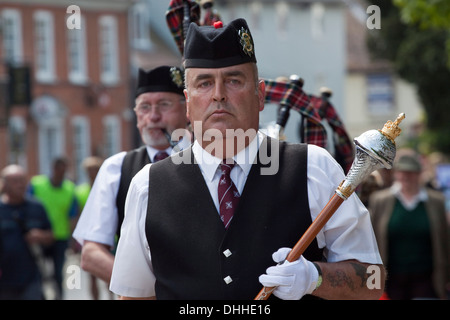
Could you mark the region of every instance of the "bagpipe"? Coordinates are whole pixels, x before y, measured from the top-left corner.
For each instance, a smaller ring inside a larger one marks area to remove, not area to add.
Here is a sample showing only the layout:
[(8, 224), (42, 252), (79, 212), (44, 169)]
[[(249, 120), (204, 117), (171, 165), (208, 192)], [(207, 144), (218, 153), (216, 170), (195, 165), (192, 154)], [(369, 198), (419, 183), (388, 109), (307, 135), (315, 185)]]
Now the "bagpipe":
[(305, 93), (303, 89), (304, 80), (300, 78), (296, 75), (292, 75), (289, 79), (283, 78), (278, 78), (275, 80), (265, 79), (266, 90), (265, 103), (275, 103), (279, 105), (275, 124), (268, 125), (267, 134), (282, 140), (285, 139), (283, 132), (289, 118), (290, 109), (297, 111), (301, 116), (298, 130), (301, 142), (312, 144), (328, 149), (333, 156), (346, 172), (350, 169), (354, 156), (353, 144), (346, 131), (343, 123), (331, 102), (328, 100), (331, 96), (331, 91), (326, 88), (322, 88), (320, 96)]
[[(344, 124), (330, 100), (332, 93), (328, 88), (321, 88), (320, 95), (307, 94), (303, 90), (304, 80), (295, 74), (289, 78), (283, 77), (275, 79), (264, 79), (266, 87), (265, 103), (278, 105), (277, 117), (276, 121), (272, 122), (264, 128), (259, 128), (269, 135), (281, 140), (286, 140), (284, 132), (291, 110), (297, 111), (301, 117), (298, 127), (298, 133), (301, 142), (316, 145), (327, 149), (347, 173), (351, 166), (354, 158), (354, 146), (346, 131)], [(220, 20), (220, 15), (213, 9), (214, 1), (210, 0), (195, 1), (191, 0), (171, 0), (166, 15), (166, 21), (182, 57), (184, 52), (184, 41), (190, 23), (194, 22), (199, 25), (211, 25)]]
[[(171, 0), (167, 11), (166, 12), (166, 20), (170, 31), (175, 41), (182, 56), (184, 52), (184, 42), (190, 23), (193, 22), (199, 25), (211, 25), (220, 20), (220, 16), (213, 8), (214, 0), (202, 0), (198, 1), (188, 0)], [(203, 10), (203, 19), (201, 20), (201, 6)]]

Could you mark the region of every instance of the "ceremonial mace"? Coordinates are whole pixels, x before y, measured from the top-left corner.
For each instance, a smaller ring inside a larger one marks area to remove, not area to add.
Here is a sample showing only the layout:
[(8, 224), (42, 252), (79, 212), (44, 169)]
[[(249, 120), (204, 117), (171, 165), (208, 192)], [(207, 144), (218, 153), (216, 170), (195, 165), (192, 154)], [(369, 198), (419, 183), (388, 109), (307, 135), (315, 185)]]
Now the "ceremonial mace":
[[(369, 130), (358, 137), (354, 139), (356, 150), (355, 158), (347, 175), (336, 190), (335, 193), (313, 222), (287, 256), (286, 260), (290, 262), (298, 260), (326, 223), (340, 206), (344, 200), (348, 199), (354, 191), (358, 185), (374, 171), (381, 168), (391, 169), (396, 153), (395, 138), (400, 134), (401, 130), (399, 127), (400, 122), (405, 118), (405, 114), (401, 113), (394, 122), (388, 120), (381, 130)], [(255, 298), (255, 300), (266, 300), (277, 287), (264, 287)]]

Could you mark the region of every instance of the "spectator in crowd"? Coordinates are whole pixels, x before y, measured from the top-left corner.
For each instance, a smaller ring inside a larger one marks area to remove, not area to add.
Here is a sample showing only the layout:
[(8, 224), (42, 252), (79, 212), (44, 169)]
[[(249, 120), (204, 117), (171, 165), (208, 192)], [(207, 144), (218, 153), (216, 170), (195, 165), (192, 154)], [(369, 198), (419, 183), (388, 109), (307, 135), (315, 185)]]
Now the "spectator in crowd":
[(445, 287), (449, 280), (449, 237), (445, 214), (444, 198), (441, 193), (424, 187), (421, 181), (422, 164), (419, 157), (415, 152), (404, 150), (399, 150), (394, 166), (394, 182), (391, 187), (374, 193), (369, 200), (369, 209), (371, 213), (373, 225), (381, 256), (388, 272), (386, 287), (387, 296), (391, 299), (439, 298), (446, 298), (446, 291)]
[(75, 186), (73, 182), (65, 178), (68, 163), (67, 159), (61, 157), (54, 160), (52, 164), (52, 172), (50, 177), (43, 175), (36, 176), (31, 179), (30, 188), (30, 193), (36, 197), (43, 205), (47, 213), (52, 226), (55, 241), (46, 251), (46, 255), (52, 259), (54, 268), (54, 277), (56, 284), (56, 298), (61, 300), (62, 296), (63, 269), (65, 261), (65, 255), (71, 236), (74, 221), (78, 214), (78, 206), (75, 194)]
[(40, 245), (48, 245), (52, 243), (53, 237), (51, 226), (44, 208), (40, 203), (26, 196), (27, 182), (26, 171), (19, 165), (9, 165), (0, 172), (0, 299), (27, 300), (36, 300), (43, 299), (42, 280), (38, 264)]

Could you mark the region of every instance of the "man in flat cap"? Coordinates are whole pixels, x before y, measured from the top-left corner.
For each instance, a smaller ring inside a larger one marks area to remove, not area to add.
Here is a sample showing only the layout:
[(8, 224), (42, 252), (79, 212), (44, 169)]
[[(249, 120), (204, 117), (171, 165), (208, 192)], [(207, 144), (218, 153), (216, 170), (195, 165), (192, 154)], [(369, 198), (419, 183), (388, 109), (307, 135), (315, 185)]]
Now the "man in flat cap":
[[(163, 130), (171, 134), (174, 130), (186, 128), (188, 122), (186, 116), (185, 98), (183, 94), (184, 85), (182, 70), (176, 67), (162, 66), (149, 71), (139, 70), (134, 111), (137, 117), (137, 126), (144, 146), (128, 152), (121, 152), (105, 160), (99, 171), (92, 188), (75, 230), (73, 236), (82, 246), (81, 264), (83, 269), (109, 283), (113, 265), (114, 257), (110, 250), (115, 247), (115, 236), (119, 234), (124, 214), (124, 208), (126, 196), (131, 179), (146, 164), (155, 162), (171, 154), (172, 147)], [(179, 143), (189, 145), (190, 141), (182, 141)]]
[(450, 282), (450, 241), (446, 219), (445, 198), (441, 192), (427, 188), (422, 184), (422, 170), (421, 159), (415, 151), (408, 149), (399, 149), (393, 166), (394, 174), (394, 181), (392, 186), (372, 194), (369, 200), (369, 208), (380, 252), (389, 274), (386, 284), (386, 294), (389, 299), (396, 300), (425, 299), (448, 299), (448, 286)]
[[(253, 299), (263, 286), (278, 286), (273, 295), (282, 299), (299, 299), (306, 295), (329, 299), (349, 299), (380, 298), (384, 285), (384, 272), (367, 210), (354, 194), (342, 205), (299, 260), (283, 263), (288, 253), (328, 201), (344, 177), (342, 169), (325, 150), (316, 146), (303, 144), (291, 145), (269, 138), (258, 131), (259, 113), (264, 108), (265, 84), (258, 77), (254, 42), (246, 21), (238, 18), (227, 25), (218, 22), (211, 26), (199, 26), (191, 24), (187, 36), (184, 56), (187, 114), (192, 124), (196, 140), (193, 145), (170, 159), (146, 166), (133, 178), (127, 198), (126, 213), (113, 271), (110, 289), (124, 298), (190, 299)], [(375, 267), (379, 281), (374, 285), (367, 283), (369, 266)], [(267, 170), (274, 164), (275, 170)]]

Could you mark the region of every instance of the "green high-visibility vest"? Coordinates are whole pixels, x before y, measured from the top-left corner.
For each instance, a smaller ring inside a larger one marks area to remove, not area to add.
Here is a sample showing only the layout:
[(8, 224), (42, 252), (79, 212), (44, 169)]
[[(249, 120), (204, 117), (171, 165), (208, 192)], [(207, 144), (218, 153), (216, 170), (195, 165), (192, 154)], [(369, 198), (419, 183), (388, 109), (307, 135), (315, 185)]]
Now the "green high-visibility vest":
[(74, 195), (75, 185), (70, 180), (64, 180), (60, 187), (53, 186), (49, 178), (43, 174), (32, 178), (31, 180), (31, 184), (33, 188), (34, 195), (43, 205), (47, 213), (52, 226), (53, 233), (56, 240), (67, 240), (70, 236), (70, 210), (74, 200)]
[(79, 185), (75, 188), (75, 192), (77, 200), (79, 205), (80, 211), (81, 212), (85, 205), (87, 201), (91, 188), (90, 184), (86, 183), (82, 183), (84, 184)]

